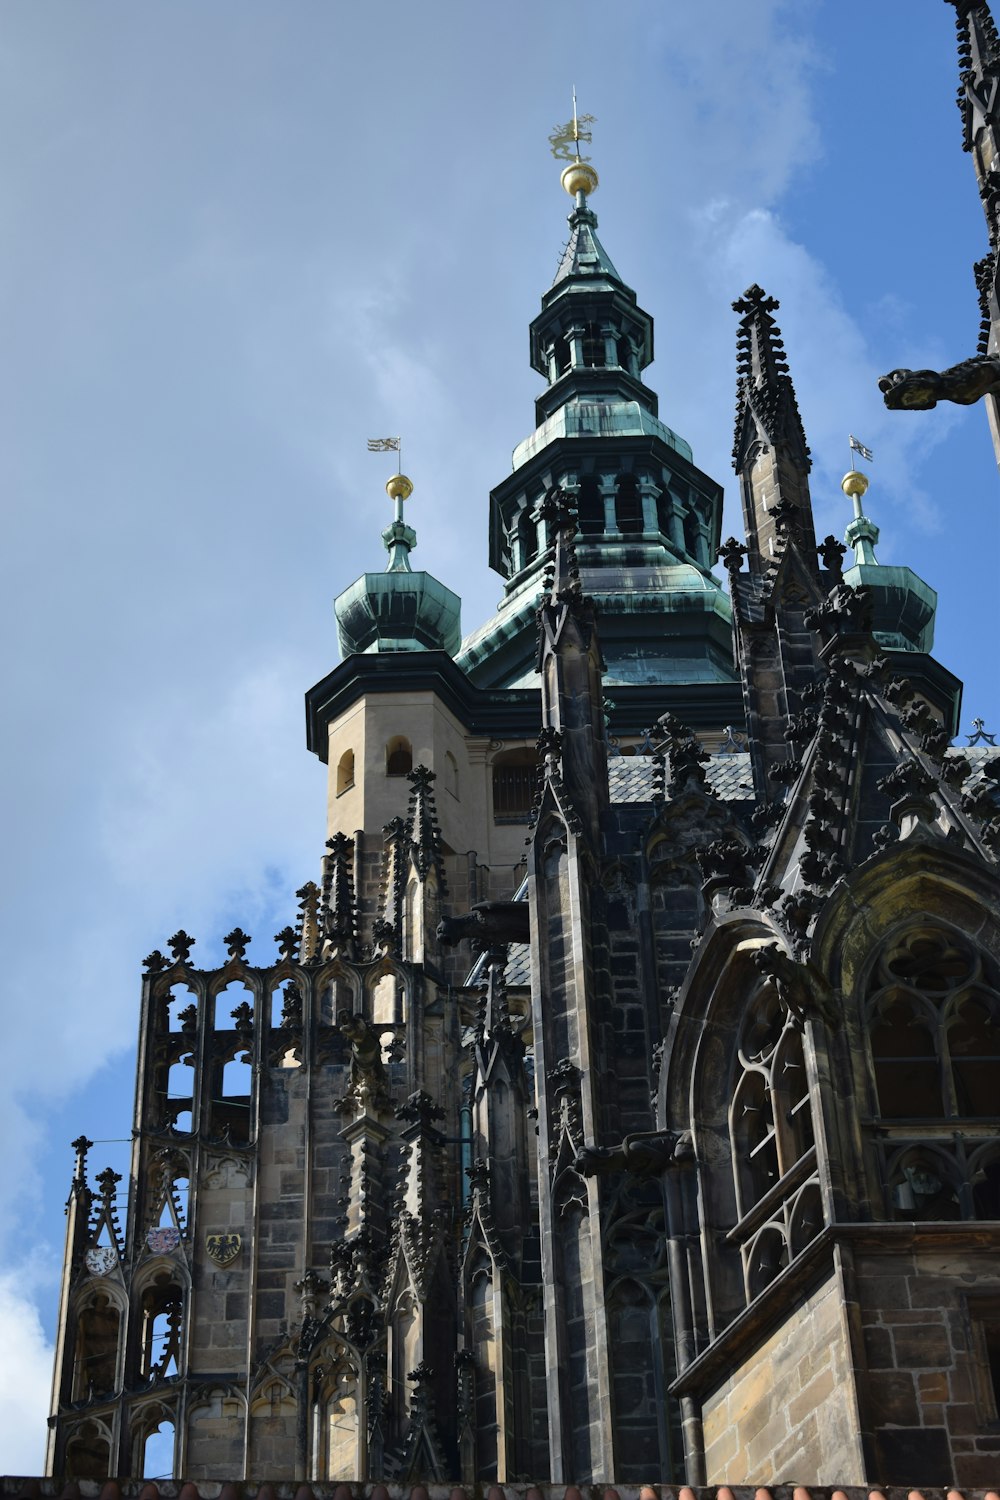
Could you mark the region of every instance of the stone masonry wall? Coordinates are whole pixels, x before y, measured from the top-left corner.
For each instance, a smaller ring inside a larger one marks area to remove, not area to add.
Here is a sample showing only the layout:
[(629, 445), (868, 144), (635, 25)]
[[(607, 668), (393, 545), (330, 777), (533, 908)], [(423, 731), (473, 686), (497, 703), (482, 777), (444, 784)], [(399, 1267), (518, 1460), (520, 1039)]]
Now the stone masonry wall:
[(849, 1337), (839, 1277), (836, 1273), (792, 1311), (787, 1322), (738, 1367), (703, 1404), (707, 1483), (750, 1483), (764, 1475), (791, 1483), (808, 1474), (819, 1485), (862, 1483), (864, 1476)]
[(857, 1254), (855, 1267), (868, 1375), (861, 1402), (866, 1428), (874, 1429), (878, 1478), (891, 1483), (914, 1482), (919, 1473), (924, 1483), (973, 1485), (994, 1483), (1000, 1471), (1000, 1426), (983, 1331), (1000, 1323), (1000, 1270), (994, 1253), (957, 1246)]

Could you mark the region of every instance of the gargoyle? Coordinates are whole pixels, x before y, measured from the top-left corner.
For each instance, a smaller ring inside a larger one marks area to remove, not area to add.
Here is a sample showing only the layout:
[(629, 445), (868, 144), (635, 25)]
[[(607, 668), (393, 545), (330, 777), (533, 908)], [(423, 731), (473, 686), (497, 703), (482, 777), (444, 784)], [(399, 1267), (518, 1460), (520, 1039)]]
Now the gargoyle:
[(991, 393), (1000, 394), (1000, 357), (980, 354), (942, 371), (897, 369), (880, 378), (878, 384), (887, 408), (894, 410), (930, 410), (940, 401), (945, 400), (964, 405), (972, 404)]
[(484, 948), (514, 943), (528, 943), (530, 939), (529, 907), (526, 901), (492, 901), (476, 903), (466, 915), (442, 919), (438, 924), (436, 934), (438, 941), (447, 946), (454, 946), (468, 937)]
[(381, 1055), (381, 1043), (378, 1035), (363, 1016), (343, 1010), (338, 1013), (337, 1023), (342, 1035), (351, 1043), (351, 1092), (362, 1098), (382, 1093), (385, 1088), (385, 1071)]
[(625, 1137), (619, 1145), (610, 1147), (587, 1146), (582, 1149), (575, 1158), (574, 1167), (584, 1177), (617, 1170), (624, 1170), (636, 1178), (649, 1178), (691, 1163), (694, 1159), (693, 1144), (690, 1132), (661, 1131), (636, 1133)]

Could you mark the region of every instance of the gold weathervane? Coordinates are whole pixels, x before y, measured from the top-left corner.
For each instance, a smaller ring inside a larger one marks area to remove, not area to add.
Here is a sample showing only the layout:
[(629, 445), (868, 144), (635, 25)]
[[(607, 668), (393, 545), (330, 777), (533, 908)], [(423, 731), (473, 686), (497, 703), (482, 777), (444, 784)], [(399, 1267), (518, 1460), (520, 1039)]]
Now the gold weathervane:
[(577, 110), (576, 91), (573, 87), (573, 119), (562, 126), (557, 126), (549, 137), (552, 153), (556, 159), (574, 162), (588, 162), (591, 158), (581, 155), (580, 148), (581, 141), (588, 144), (592, 141), (592, 131), (588, 128), (595, 123), (595, 117), (589, 114), (578, 115)]
[(598, 176), (588, 157), (582, 155), (580, 149), (581, 142), (590, 144), (593, 132), (588, 128), (595, 123), (595, 117), (589, 114), (578, 115), (575, 86), (573, 92), (573, 115), (572, 120), (554, 130), (549, 137), (553, 156), (568, 163), (562, 172), (560, 180), (567, 193), (577, 201), (577, 206), (581, 207), (586, 196), (593, 192), (598, 187)]

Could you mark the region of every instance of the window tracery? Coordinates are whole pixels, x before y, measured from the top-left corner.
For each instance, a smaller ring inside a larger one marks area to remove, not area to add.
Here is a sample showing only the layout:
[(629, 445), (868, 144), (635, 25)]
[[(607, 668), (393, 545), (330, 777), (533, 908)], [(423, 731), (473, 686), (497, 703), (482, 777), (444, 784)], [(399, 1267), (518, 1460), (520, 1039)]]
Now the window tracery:
[(813, 1124), (800, 1020), (789, 1011), (772, 982), (761, 984), (745, 1014), (739, 1043), (737, 1076), (730, 1113), (730, 1132), (739, 1221), (728, 1237), (741, 1247), (746, 1300), (751, 1303), (818, 1234), (823, 1226), (823, 1209), (816, 1167)]
[[(987, 953), (962, 933), (925, 922), (897, 934), (878, 953), (866, 988), (865, 1007), (888, 1213), (896, 1219), (928, 1222), (1000, 1218), (1000, 1153), (993, 1124), (1000, 1113), (1000, 987), (996, 965)], [(944, 1121), (959, 1125), (944, 1138), (939, 1134)]]

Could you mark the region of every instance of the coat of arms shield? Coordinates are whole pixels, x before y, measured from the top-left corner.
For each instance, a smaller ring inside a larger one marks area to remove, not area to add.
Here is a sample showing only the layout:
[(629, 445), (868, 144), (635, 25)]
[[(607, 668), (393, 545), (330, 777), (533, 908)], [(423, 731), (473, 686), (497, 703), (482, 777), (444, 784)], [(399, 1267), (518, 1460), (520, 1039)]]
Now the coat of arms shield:
[(242, 1238), (240, 1234), (229, 1232), (206, 1235), (206, 1250), (211, 1260), (219, 1267), (224, 1267), (232, 1263), (239, 1253), (242, 1245)]
[(168, 1253), (176, 1249), (180, 1241), (180, 1230), (175, 1226), (171, 1225), (166, 1227), (151, 1228), (147, 1234), (147, 1244), (152, 1254), (163, 1254)]
[(89, 1271), (95, 1275), (103, 1275), (108, 1273), (116, 1266), (118, 1257), (115, 1249), (109, 1246), (95, 1246), (88, 1249), (85, 1254), (85, 1263)]

